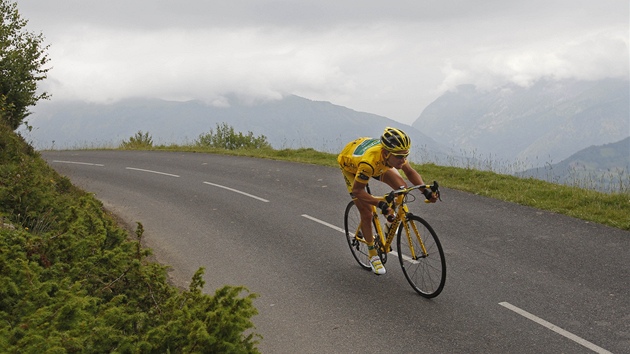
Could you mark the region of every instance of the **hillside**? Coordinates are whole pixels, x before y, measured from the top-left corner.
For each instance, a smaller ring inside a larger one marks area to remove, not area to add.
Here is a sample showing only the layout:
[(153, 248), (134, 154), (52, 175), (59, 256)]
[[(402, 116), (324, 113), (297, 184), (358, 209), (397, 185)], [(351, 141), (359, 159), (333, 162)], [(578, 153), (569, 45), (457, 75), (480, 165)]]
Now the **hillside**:
[(135, 237), (118, 225), (113, 217), (94, 196), (73, 186), (68, 178), (60, 176), (43, 160), (35, 150), (5, 124), (0, 122), (0, 317), (0, 353), (88, 353), (193, 352), (200, 347), (210, 352), (229, 352), (257, 353), (256, 345), (261, 337), (254, 333), (251, 318), (258, 312), (252, 303), (255, 296), (242, 287), (224, 286), (211, 295), (202, 292), (204, 284), (202, 267), (195, 274), (187, 291), (169, 283), (166, 266), (149, 261), (150, 250), (141, 248), (142, 227), (138, 224)]
[(310, 147), (323, 152), (337, 152), (349, 141), (361, 136), (379, 136), (387, 125), (403, 128), (412, 138), (416, 155), (423, 148), (425, 154), (438, 155), (447, 153), (446, 148), (418, 130), (381, 116), (357, 111), (327, 102), (313, 101), (296, 96), (288, 96), (281, 100), (252, 103), (242, 102), (232, 95), (223, 107), (212, 106), (199, 101), (177, 102), (152, 99), (131, 99), (109, 104), (94, 104), (82, 102), (43, 102), (33, 109), (34, 113), (28, 122), (35, 128), (28, 136), (37, 148), (50, 148), (53, 144), (57, 148), (101, 146), (106, 145), (115, 146), (138, 131), (150, 132), (157, 144), (190, 143), (220, 123), (227, 123), (238, 131), (245, 132), (252, 131), (256, 136), (264, 134), (275, 149)]
[(445, 93), (425, 109), (414, 123), (414, 127), (429, 125), (435, 127), (432, 137), (448, 146), (465, 151), (475, 151), (477, 156), (490, 156), (494, 159), (511, 162), (521, 161), (528, 167), (536, 167), (560, 161), (585, 148), (619, 141), (630, 135), (630, 97), (628, 80), (607, 79), (593, 82), (567, 80), (561, 81), (541, 80), (529, 87), (508, 85), (490, 90), (482, 90), (470, 85), (462, 85), (455, 91)]
[(557, 183), (578, 185), (607, 192), (628, 189), (630, 181), (628, 174), (630, 170), (630, 137), (617, 142), (603, 145), (592, 146), (577, 152), (561, 162), (538, 168), (530, 169), (519, 174), (520, 176), (537, 178)]

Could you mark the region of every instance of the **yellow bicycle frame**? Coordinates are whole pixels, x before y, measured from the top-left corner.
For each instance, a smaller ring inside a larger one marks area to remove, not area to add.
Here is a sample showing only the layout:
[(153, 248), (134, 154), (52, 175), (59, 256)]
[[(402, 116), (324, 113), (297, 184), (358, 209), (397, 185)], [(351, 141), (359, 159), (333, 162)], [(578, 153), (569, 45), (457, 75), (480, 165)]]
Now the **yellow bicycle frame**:
[[(395, 203), (398, 207), (397, 209), (396, 217), (392, 223), (387, 235), (384, 234), (381, 222), (380, 221), (376, 207), (373, 207), (373, 219), (376, 230), (376, 237), (379, 237), (382, 252), (387, 253), (391, 250), (391, 246), (396, 235), (396, 231), (401, 223), (404, 227), (409, 242), (410, 250), (409, 251), (413, 260), (420, 258), (416, 255), (416, 251), (413, 246), (413, 243), (411, 239), (412, 235), (417, 235), (419, 245), (421, 246), (422, 256), (426, 256), (427, 252), (419, 231), (415, 223), (411, 223), (411, 230), (410, 228), (406, 216), (409, 211), (408, 206), (404, 203), (404, 199), (407, 193), (402, 193), (396, 196)], [(360, 240), (361, 242), (365, 242), (364, 240)]]

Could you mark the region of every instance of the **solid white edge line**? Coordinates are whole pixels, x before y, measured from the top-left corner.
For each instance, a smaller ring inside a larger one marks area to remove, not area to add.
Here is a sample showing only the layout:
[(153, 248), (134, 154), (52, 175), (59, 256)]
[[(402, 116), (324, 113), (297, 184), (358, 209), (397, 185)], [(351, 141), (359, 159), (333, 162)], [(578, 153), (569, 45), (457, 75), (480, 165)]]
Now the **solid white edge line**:
[(507, 302), (502, 302), (498, 304), (520, 315), (545, 327), (575, 342), (595, 352), (602, 354), (612, 354), (611, 352), (598, 346), (567, 331), (526, 311), (519, 308)]
[(269, 200), (241, 191), (236, 189), (213, 183), (204, 181), (203, 183), (206, 184), (217, 187), (221, 188), (237, 193), (247, 196), (251, 198), (256, 199), (263, 202), (269, 202)]
[(101, 164), (90, 163), (80, 162), (70, 161), (58, 160), (53, 160), (52, 162), (56, 163), (75, 164), (82, 165), (97, 166), (102, 167), (105, 165)]
[(171, 174), (157, 171), (143, 169), (128, 167), (126, 167), (126, 169), (131, 170), (145, 172), (163, 175), (180, 178), (180, 176), (178, 175)]

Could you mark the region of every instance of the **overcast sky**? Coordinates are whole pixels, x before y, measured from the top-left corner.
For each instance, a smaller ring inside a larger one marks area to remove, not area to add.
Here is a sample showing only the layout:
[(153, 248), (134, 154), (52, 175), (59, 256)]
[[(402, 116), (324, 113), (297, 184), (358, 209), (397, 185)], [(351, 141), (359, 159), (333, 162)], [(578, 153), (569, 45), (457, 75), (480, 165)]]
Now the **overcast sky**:
[(315, 100), (324, 100), (356, 110), (379, 114), (411, 125), (425, 107), (445, 91), (465, 82), (487, 87), (513, 82), (524, 86), (541, 77), (591, 79), (629, 76), (629, 0), (430, 0), (380, 1), (317, 0), (17, 0), (22, 18), (29, 20), (27, 30), (45, 35), (52, 67), (42, 88), (53, 95), (53, 100), (78, 99), (100, 102), (110, 102), (127, 97), (155, 97), (174, 100), (200, 99), (216, 105), (224, 104), (223, 94), (236, 93), (249, 100), (276, 99), (289, 93)]

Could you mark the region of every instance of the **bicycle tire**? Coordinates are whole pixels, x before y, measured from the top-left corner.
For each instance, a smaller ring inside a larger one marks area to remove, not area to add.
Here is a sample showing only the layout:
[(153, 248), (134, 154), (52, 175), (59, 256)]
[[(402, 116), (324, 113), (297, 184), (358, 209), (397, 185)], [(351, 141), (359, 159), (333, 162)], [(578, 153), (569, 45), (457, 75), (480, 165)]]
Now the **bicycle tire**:
[(368, 253), (368, 248), (366, 243), (360, 241), (355, 237), (355, 233), (359, 228), (361, 221), (360, 213), (352, 200), (347, 206), (344, 215), (344, 223), (346, 239), (353, 256), (362, 268), (367, 270), (371, 270)]
[[(407, 281), (418, 294), (426, 298), (433, 298), (439, 295), (442, 291), (444, 287), (446, 278), (446, 263), (444, 253), (440, 242), (435, 232), (428, 222), (416, 215), (407, 215), (407, 221), (408, 229), (401, 225), (398, 231), (397, 240), (397, 247), (400, 264)], [(421, 239), (427, 251), (426, 255), (414, 259), (411, 255), (411, 247), (408, 240), (411, 239), (413, 248), (416, 252), (422, 252), (419, 240)], [(406, 235), (408, 230), (411, 235)]]

